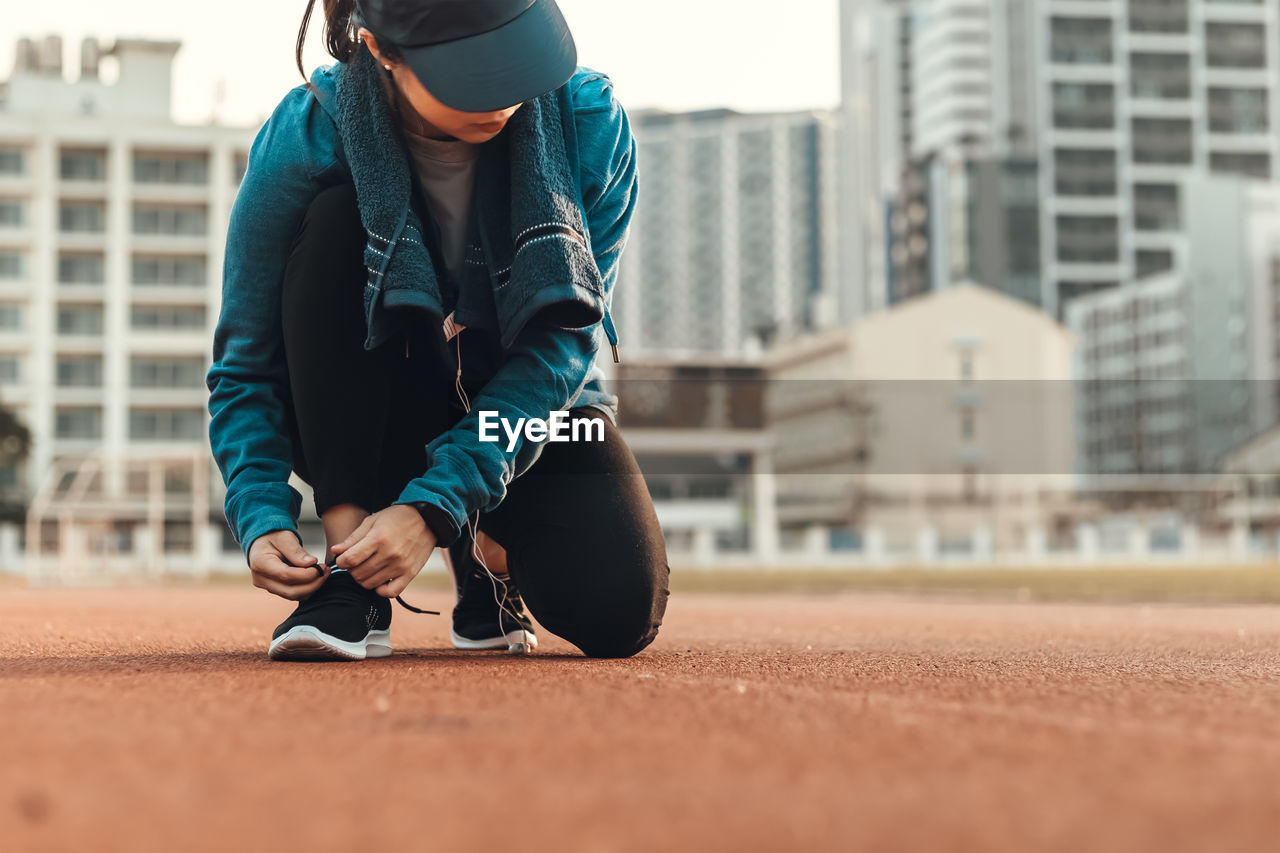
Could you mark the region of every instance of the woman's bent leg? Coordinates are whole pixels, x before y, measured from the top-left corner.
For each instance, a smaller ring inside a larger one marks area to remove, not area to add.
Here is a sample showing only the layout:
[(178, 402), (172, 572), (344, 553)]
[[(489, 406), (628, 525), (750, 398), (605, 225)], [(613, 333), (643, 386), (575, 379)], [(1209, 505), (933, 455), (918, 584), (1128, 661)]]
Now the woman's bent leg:
[(603, 423), (604, 442), (547, 443), (535, 465), (509, 485), (506, 497), (494, 511), (480, 515), (480, 527), (505, 549), (508, 568), (533, 616), (544, 626), (593, 657), (630, 657), (647, 646), (656, 638), (667, 605), (669, 571), (665, 543), (645, 481), (629, 448), (608, 418), (594, 408), (572, 409), (571, 416), (596, 418)]
[(420, 362), (426, 348), (409, 346), (417, 358), (405, 358), (405, 340), (395, 339), (371, 351), (363, 348), (366, 332), (362, 293), (366, 280), (363, 257), (366, 236), (359, 217), (353, 185), (343, 184), (322, 191), (313, 202), (292, 247), (283, 282), (283, 333), (291, 387), (294, 436), (294, 470), (313, 488), (318, 515), (342, 504), (354, 504), (371, 514), (393, 502), (405, 484), (400, 473), (408, 467), (420, 474), (425, 468), (425, 443), (443, 428), (445, 413), (434, 414), (423, 388), (427, 376), (435, 374)]

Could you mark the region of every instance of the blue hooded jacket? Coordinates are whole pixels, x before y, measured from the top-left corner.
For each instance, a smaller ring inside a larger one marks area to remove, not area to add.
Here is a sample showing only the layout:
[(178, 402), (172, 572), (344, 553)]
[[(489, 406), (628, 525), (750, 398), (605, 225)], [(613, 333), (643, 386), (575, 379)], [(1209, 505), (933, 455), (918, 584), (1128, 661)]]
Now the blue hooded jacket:
[[(291, 243), (313, 198), (326, 187), (351, 180), (333, 95), (344, 64), (319, 67), (310, 78), (320, 97), (301, 84), (286, 95), (255, 138), (230, 218), (225, 253), (221, 310), (214, 336), (212, 365), (208, 374), (211, 449), (227, 486), (224, 511), (231, 530), (247, 558), (254, 539), (272, 530), (296, 530), (302, 496), (288, 481), (292, 468), (292, 445), (287, 431), (288, 375), (281, 330), (281, 288)], [(566, 140), (579, 192), (578, 203), (588, 230), (589, 246), (604, 285), (604, 320), (581, 329), (534, 321), (523, 323), (488, 376), (470, 378), (488, 380), (470, 402), (470, 413), (427, 445), (428, 470), (407, 484), (396, 502), (423, 507), (442, 546), (456, 539), (472, 511), (494, 509), (505, 496), (507, 485), (534, 464), (544, 444), (520, 437), (509, 451), (507, 441), (479, 441), (479, 411), (488, 410), (513, 423), (520, 418), (547, 418), (551, 412), (593, 405), (616, 422), (617, 398), (606, 391), (597, 358), (604, 337), (617, 344), (608, 311), (636, 200), (636, 145), (625, 110), (615, 98), (608, 75), (580, 66), (565, 87), (573, 112), (573, 128)]]

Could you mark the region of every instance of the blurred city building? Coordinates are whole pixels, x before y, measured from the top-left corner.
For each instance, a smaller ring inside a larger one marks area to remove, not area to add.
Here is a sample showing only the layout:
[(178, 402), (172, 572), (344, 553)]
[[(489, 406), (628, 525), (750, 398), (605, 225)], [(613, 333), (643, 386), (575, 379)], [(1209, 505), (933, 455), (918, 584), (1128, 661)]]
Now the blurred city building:
[(1280, 555), (1280, 426), (1275, 426), (1232, 449), (1223, 457), (1222, 469), (1230, 478), (1233, 487), (1224, 500), (1218, 501), (1216, 516), (1220, 525), (1236, 531), (1243, 550), (1272, 556)]
[[(105, 46), (90, 38), (82, 44), (79, 77), (64, 75), (61, 39), (53, 36), (39, 42), (22, 39), (0, 103), (0, 398), (30, 429), (34, 440), (29, 459), (17, 470), (0, 472), (47, 513), (30, 548), (65, 546), (57, 518), (94, 526), (92, 548), (131, 552), (162, 549), (170, 562), (238, 551), (221, 516), (221, 484), (208, 447), (206, 374), (219, 303), (225, 227), (255, 129), (238, 127), (176, 125), (171, 119), (171, 65), (179, 43), (125, 38)], [(172, 459), (157, 475), (164, 498), (163, 535), (158, 535), (149, 463)]]
[(1178, 270), (1144, 278), (1078, 298), (1067, 307), (1068, 323), (1078, 342), (1075, 373), (1079, 381), (1080, 470), (1087, 474), (1202, 474), (1218, 471), (1224, 454), (1277, 422), (1280, 403), (1276, 396), (1280, 364), (1280, 185), (1219, 176), (1188, 175), (1174, 186), (1187, 211), (1171, 249), (1181, 260)]
[[(1245, 3), (1204, 0), (913, 0), (844, 0), (842, 11), (845, 34), (868, 30), (860, 60), (847, 67), (883, 73), (845, 73), (845, 103), (861, 105), (862, 115), (895, 116), (901, 127), (888, 143), (883, 128), (867, 122), (846, 122), (842, 152), (872, 152), (871, 160), (858, 167), (880, 176), (857, 187), (862, 212), (883, 204), (890, 224), (900, 212), (899, 229), (885, 228), (888, 262), (883, 297), (889, 302), (954, 283), (956, 263), (931, 257), (940, 251), (953, 258), (960, 242), (951, 226), (957, 209), (981, 207), (982, 190), (974, 189), (972, 160), (1038, 161), (1040, 304), (1055, 317), (1076, 296), (1181, 267), (1186, 258), (1178, 252), (1187, 207), (1178, 186), (1187, 174), (1235, 174), (1258, 180), (1272, 179), (1279, 140), (1270, 121), (1280, 90), (1280, 5), (1273, 0)], [(860, 230), (856, 216), (841, 231)], [(921, 229), (926, 218), (941, 223)], [(939, 187), (938, 175), (952, 178)]]
[(1069, 332), (1043, 312), (989, 288), (967, 282), (868, 316), (849, 326), (781, 345), (770, 352), (766, 410), (773, 439), (780, 525), (785, 538), (816, 536), (882, 554), (919, 553), (920, 536), (939, 548), (984, 553), (1022, 549), (1029, 537), (1046, 543), (1053, 528), (1073, 529), (1086, 511), (1071, 498), (1074, 465), (1072, 343)]
[(893, 292), (889, 295), (889, 303), (968, 281), (991, 281), (993, 288), (1037, 307), (1042, 307), (1039, 182), (1038, 165), (1034, 159), (975, 157), (949, 159), (938, 157), (911, 165), (903, 176), (905, 184), (892, 212), (887, 234)]
[(771, 440), (764, 421), (765, 369), (759, 362), (713, 356), (681, 357), (669, 359), (649, 358), (641, 363), (620, 363), (615, 388), (620, 398), (619, 425), (645, 476), (669, 550), (680, 557), (708, 563), (723, 554), (747, 555), (766, 562), (777, 558), (777, 525), (773, 484)]
[(614, 308), (621, 341), (632, 356), (687, 354), (736, 356), (758, 352), (772, 340), (848, 320), (849, 316), (838, 297), (835, 174), (835, 120), (821, 111), (771, 114), (742, 114), (727, 109), (680, 113), (638, 109), (631, 117), (638, 148), (639, 203), (622, 261)]

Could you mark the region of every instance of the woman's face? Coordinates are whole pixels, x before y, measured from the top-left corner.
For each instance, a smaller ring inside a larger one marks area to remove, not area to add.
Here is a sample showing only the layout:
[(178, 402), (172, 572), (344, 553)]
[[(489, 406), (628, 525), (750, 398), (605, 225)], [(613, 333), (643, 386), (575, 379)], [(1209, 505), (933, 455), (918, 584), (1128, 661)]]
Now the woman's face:
[[(416, 114), (422, 124), (409, 129), (430, 137), (452, 137), (470, 143), (483, 143), (495, 137), (519, 108), (520, 104), (497, 111), (477, 113), (456, 110), (441, 103), (430, 93), (407, 65), (385, 59), (378, 50), (376, 40), (368, 30), (361, 28), (358, 34), (380, 65), (388, 65), (399, 95)], [(407, 116), (406, 121), (412, 121), (414, 116)], [(406, 104), (401, 104), (402, 113)]]

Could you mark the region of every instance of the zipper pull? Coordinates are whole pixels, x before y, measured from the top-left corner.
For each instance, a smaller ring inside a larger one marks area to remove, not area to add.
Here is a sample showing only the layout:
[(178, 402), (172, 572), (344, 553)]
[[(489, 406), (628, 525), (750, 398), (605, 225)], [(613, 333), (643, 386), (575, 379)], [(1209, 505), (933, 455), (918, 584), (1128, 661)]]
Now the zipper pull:
[(408, 336), (406, 333), (405, 338), (405, 353), (404, 357), (407, 359), (409, 358), (409, 343)]
[(620, 359), (617, 345), (618, 337), (611, 318), (608, 307), (604, 309), (603, 322), (603, 326), (610, 344), (614, 363), (620, 363)]

